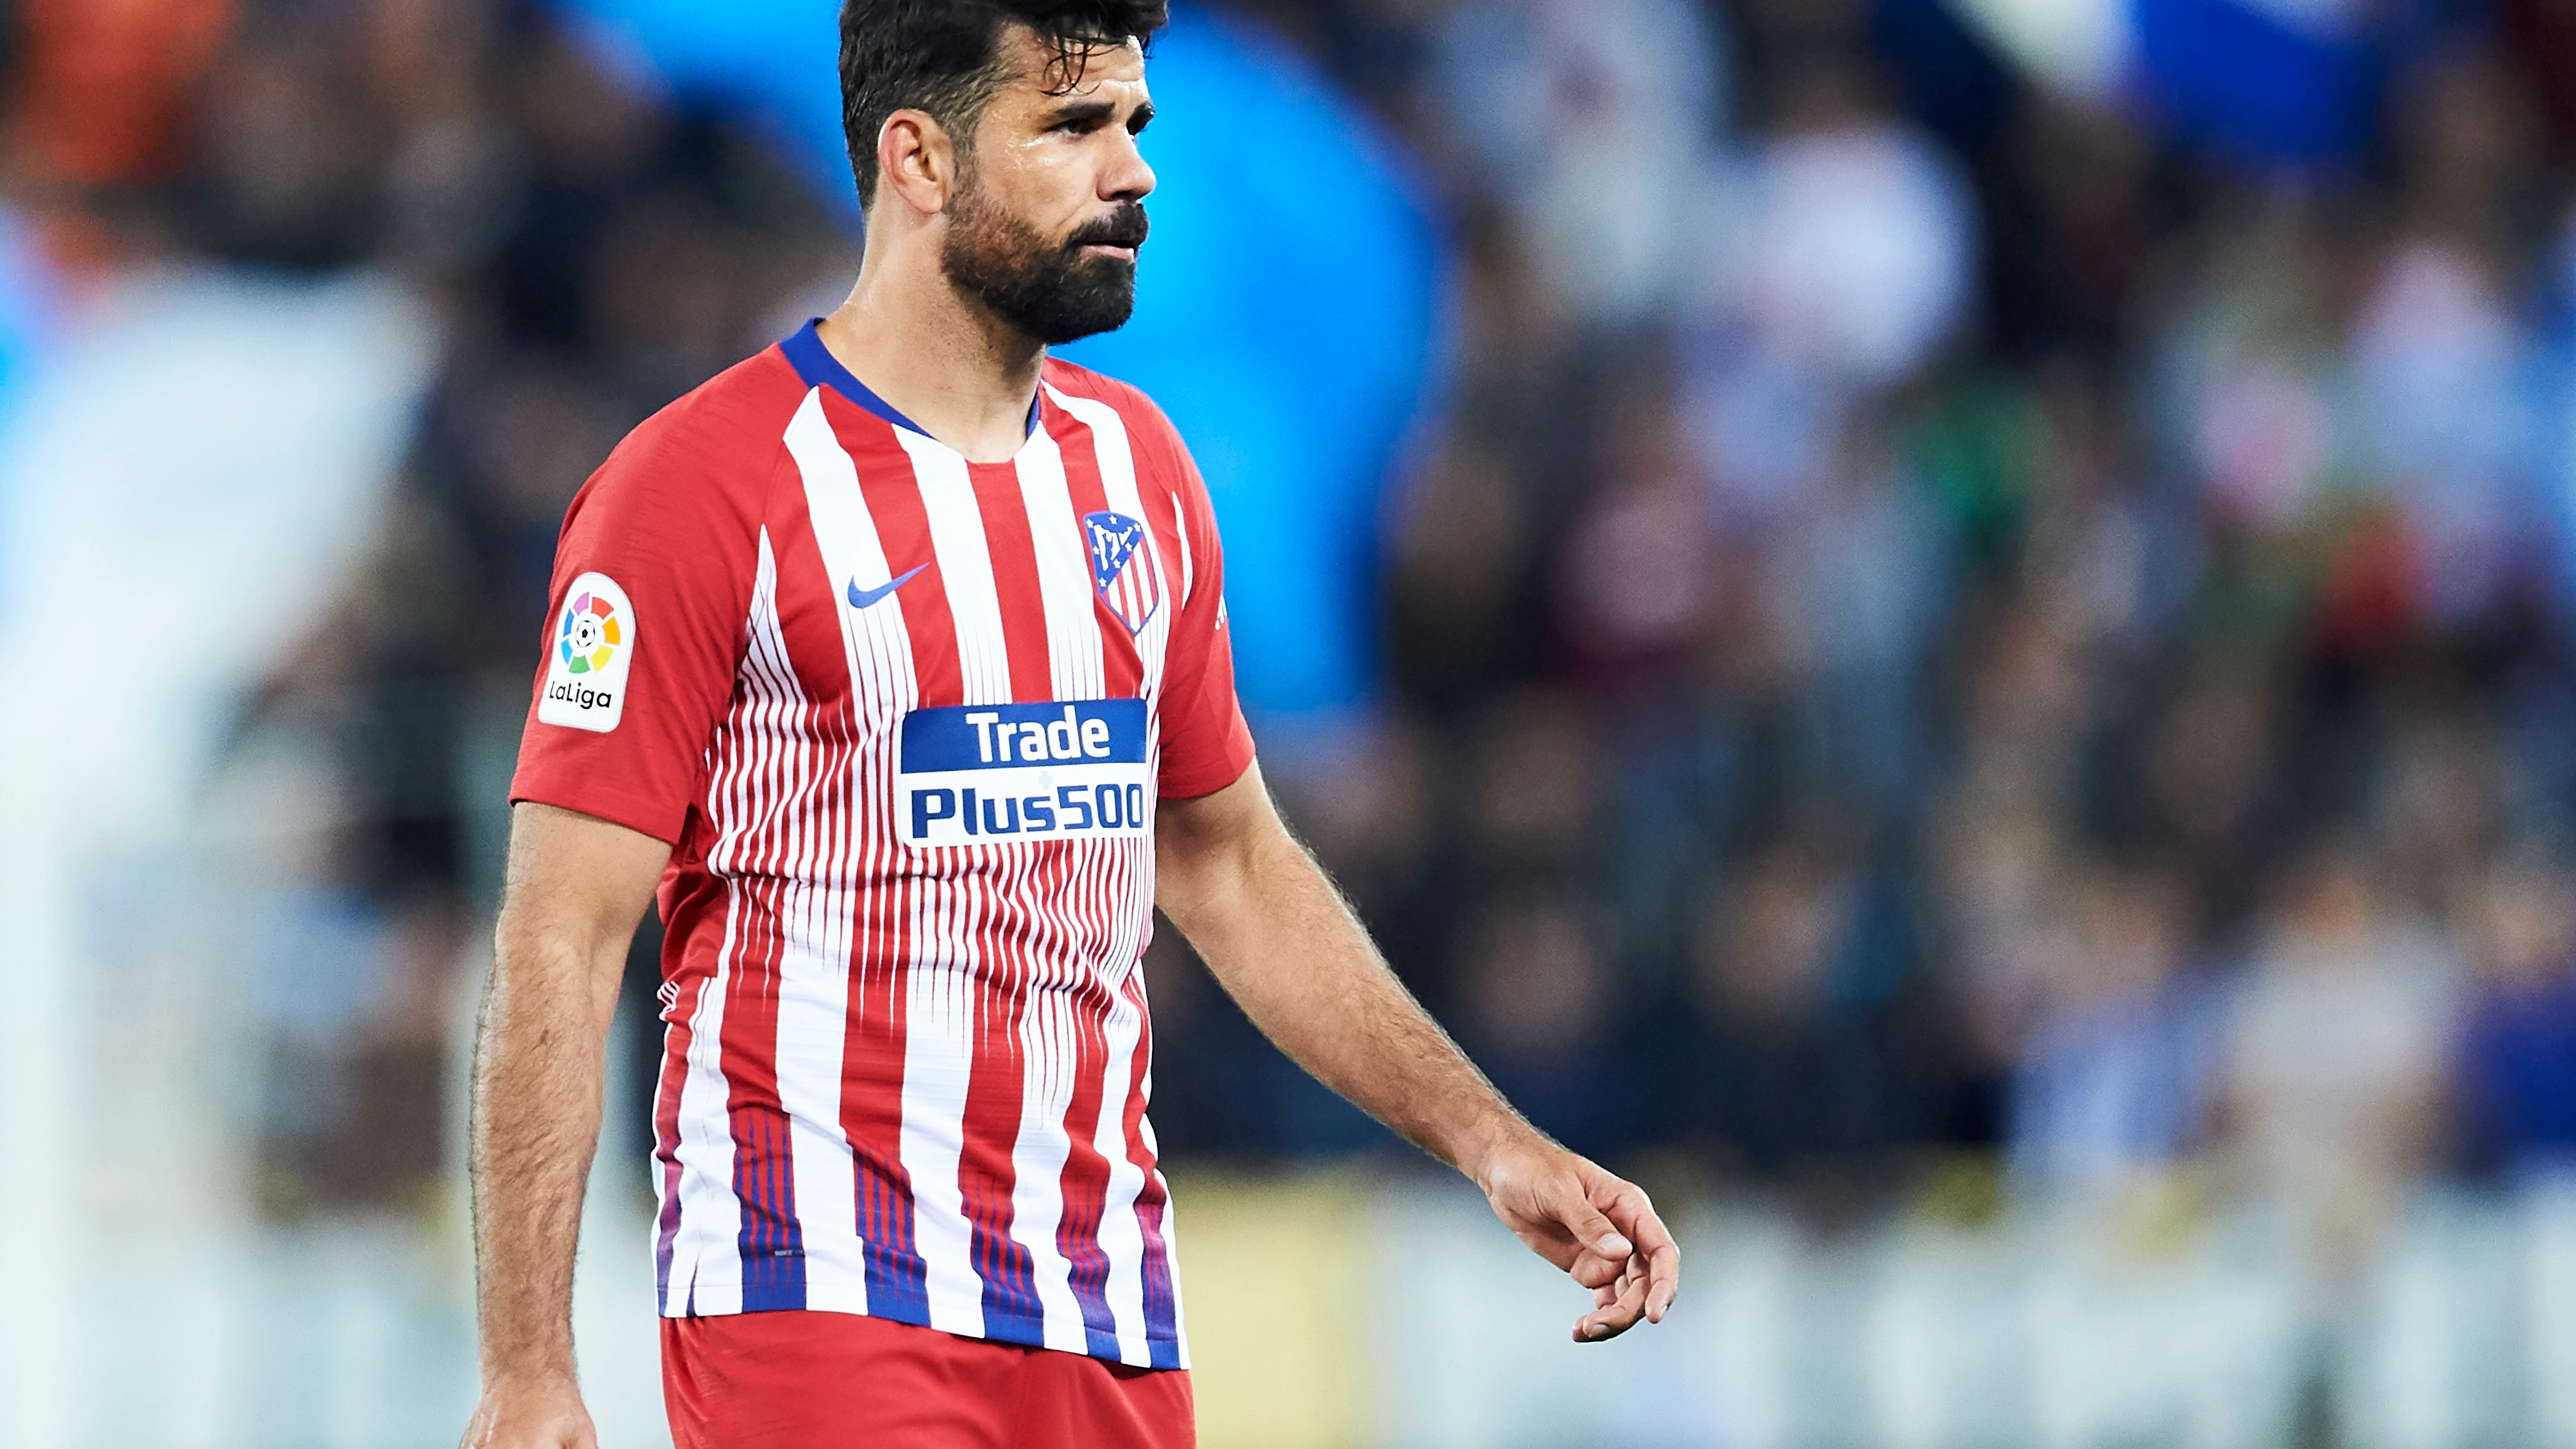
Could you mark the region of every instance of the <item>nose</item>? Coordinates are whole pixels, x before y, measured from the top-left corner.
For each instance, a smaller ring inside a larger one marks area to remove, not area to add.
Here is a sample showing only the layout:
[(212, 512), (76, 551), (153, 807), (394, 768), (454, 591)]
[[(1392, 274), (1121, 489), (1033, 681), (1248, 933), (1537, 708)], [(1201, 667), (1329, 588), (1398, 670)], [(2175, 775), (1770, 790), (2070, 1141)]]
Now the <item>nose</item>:
[(1100, 196), (1102, 200), (1115, 202), (1140, 201), (1155, 189), (1158, 180), (1153, 170), (1143, 157), (1135, 136), (1119, 129), (1114, 157), (1100, 179)]

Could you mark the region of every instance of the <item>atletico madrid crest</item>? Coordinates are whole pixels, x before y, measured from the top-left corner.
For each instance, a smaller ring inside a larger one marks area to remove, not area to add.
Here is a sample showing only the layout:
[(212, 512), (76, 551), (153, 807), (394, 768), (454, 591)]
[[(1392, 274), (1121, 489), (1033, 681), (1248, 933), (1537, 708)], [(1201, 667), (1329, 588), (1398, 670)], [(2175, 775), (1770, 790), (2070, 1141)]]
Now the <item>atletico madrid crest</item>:
[(1145, 547), (1147, 526), (1139, 520), (1113, 512), (1094, 512), (1083, 518), (1084, 531), (1099, 597), (1110, 611), (1133, 635), (1141, 635), (1162, 602), (1161, 580), (1153, 566), (1151, 551)]

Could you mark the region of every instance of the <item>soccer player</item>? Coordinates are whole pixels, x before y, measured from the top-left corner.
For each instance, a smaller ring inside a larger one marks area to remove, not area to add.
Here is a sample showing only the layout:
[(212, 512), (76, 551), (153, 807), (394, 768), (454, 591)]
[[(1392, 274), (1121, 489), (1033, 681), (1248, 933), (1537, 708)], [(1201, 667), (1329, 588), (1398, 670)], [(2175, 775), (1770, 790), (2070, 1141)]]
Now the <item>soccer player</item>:
[(466, 1442), (491, 1449), (569, 1449), (594, 1442), (575, 1381), (568, 1309), (579, 1208), (600, 1120), (605, 1036), (631, 932), (659, 888), (667, 1045), (654, 1118), (665, 1401), (681, 1449), (1188, 1445), (1194, 1440), (1171, 1210), (1146, 1117), (1151, 1045), (1140, 962), (1158, 904), (1257, 1024), (1321, 1079), (1478, 1183), (1510, 1230), (1595, 1295), (1574, 1337), (1600, 1341), (1665, 1313), (1677, 1288), (1678, 1250), (1641, 1191), (1540, 1135), (1507, 1105), (1390, 974), (1333, 888), (1275, 816), (1233, 688), (1220, 541), (1204, 484), (1168, 420), (1135, 389), (1048, 357), (1048, 346), (1120, 326), (1129, 314), (1153, 177), (1135, 141), (1150, 119), (1143, 44), (1166, 20), (1160, 0), (850, 0), (840, 17), (847, 128), (868, 228), (860, 279), (838, 311), (708, 383), (635, 430), (576, 497), (560, 538), (545, 660), (519, 758), (506, 900), (480, 1032), (473, 1141), (483, 1391)]

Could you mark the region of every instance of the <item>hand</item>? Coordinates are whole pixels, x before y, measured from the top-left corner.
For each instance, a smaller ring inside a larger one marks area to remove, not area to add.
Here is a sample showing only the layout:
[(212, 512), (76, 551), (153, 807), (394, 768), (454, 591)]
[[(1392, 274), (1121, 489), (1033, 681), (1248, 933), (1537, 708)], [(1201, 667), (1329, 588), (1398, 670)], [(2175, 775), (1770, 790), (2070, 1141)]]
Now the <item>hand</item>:
[(1641, 1319), (1659, 1323), (1677, 1296), (1680, 1249), (1640, 1188), (1531, 1132), (1526, 1137), (1494, 1151), (1473, 1174), (1501, 1221), (1534, 1251), (1594, 1292), (1595, 1308), (1576, 1321), (1572, 1335), (1577, 1342), (1603, 1342), (1624, 1332)]
[(461, 1449), (598, 1449), (596, 1431), (570, 1374), (549, 1374), (525, 1378), (506, 1378), (488, 1382), (463, 1438)]

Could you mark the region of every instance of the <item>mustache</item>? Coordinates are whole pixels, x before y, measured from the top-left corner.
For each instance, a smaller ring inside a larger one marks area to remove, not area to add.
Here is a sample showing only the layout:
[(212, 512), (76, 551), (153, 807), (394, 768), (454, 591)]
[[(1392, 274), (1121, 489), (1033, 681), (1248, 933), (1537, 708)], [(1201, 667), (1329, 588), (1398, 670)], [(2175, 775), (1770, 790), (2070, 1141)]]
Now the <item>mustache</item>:
[(1146, 210), (1140, 202), (1131, 201), (1117, 205), (1110, 213), (1078, 229), (1066, 242), (1067, 251), (1093, 245), (1140, 248), (1146, 240), (1150, 229)]

